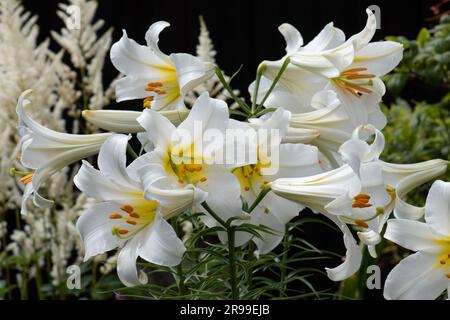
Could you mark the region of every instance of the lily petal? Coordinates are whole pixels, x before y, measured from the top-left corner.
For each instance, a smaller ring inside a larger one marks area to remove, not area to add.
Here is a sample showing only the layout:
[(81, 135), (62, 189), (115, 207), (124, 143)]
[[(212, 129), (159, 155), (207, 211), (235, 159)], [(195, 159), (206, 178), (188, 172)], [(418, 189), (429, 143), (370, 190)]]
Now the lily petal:
[(387, 223), (387, 227), (384, 236), (384, 238), (396, 243), (405, 248), (415, 251), (436, 251), (438, 248), (437, 243), (433, 240), (434, 238), (433, 234), (430, 229), (425, 223), (412, 220), (400, 219), (390, 219)]
[(303, 39), (300, 33), (295, 27), (290, 24), (286, 23), (284, 23), (278, 27), (279, 32), (282, 34), (286, 42), (286, 51), (288, 54), (291, 53), (298, 51), (303, 44)]
[(122, 242), (117, 237), (113, 235), (111, 231), (114, 224), (112, 220), (108, 217), (110, 213), (120, 211), (120, 206), (116, 204), (108, 202), (95, 204), (84, 212), (77, 221), (76, 227), (80, 235), (84, 245), (85, 252), (84, 261), (86, 261), (92, 257), (108, 251), (120, 246)]
[(159, 265), (168, 266), (175, 266), (179, 264), (186, 249), (182, 241), (177, 236), (171, 225), (159, 216), (158, 216), (153, 226), (146, 231), (138, 251), (139, 256), (145, 260)]
[(142, 235), (138, 233), (138, 235), (130, 239), (120, 251), (117, 261), (117, 271), (119, 278), (124, 285), (129, 286), (133, 286), (145, 284), (148, 282), (148, 278), (146, 274), (142, 272), (139, 272), (136, 265), (136, 261), (138, 257), (139, 248), (141, 244), (142, 239)]
[(431, 187), (428, 194), (425, 206), (425, 220), (428, 225), (435, 236), (441, 238), (450, 238), (450, 183), (441, 181), (435, 181)]
[(389, 274), (386, 280), (384, 288), (384, 297), (389, 300), (432, 300), (437, 298), (447, 287), (447, 280), (441, 268), (436, 268), (436, 261), (438, 257), (432, 254), (421, 252), (417, 252), (402, 260)]

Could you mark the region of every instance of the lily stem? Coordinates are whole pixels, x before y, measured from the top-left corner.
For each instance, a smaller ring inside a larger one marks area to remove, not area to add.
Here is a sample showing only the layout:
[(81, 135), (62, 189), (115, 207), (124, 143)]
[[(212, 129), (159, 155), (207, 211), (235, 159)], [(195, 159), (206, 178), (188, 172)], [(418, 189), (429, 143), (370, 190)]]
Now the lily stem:
[(209, 207), (206, 201), (201, 203), (202, 207), (217, 221), (226, 229), (227, 235), (228, 244), (229, 260), (229, 266), (231, 291), (232, 299), (235, 300), (239, 299), (239, 290), (237, 285), (236, 270), (235, 245), (235, 227), (230, 225), (232, 223), (226, 222), (215, 213), (213, 209)]
[[(182, 264), (184, 262), (182, 261), (177, 265), (176, 270), (176, 271), (178, 278), (178, 287), (180, 296), (184, 296), (186, 293), (185, 280), (183, 268)], [(179, 237), (180, 235), (180, 229), (177, 218), (172, 218), (172, 227), (174, 228), (175, 232)]]
[(129, 143), (127, 146), (127, 151), (129, 155), (135, 159), (139, 158), (138, 157), (138, 156)]
[(282, 247), (283, 245), (283, 254), (280, 266), (280, 282), (279, 293), (279, 297), (284, 297), (285, 295), (286, 289), (286, 285), (285, 280), (286, 282), (287, 262), (288, 255), (289, 241), (289, 227), (287, 223), (285, 226), (285, 234), (283, 240)]
[(275, 77), (269, 89), (259, 104), (255, 111), (255, 113), (258, 113), (263, 106), (266, 101), (275, 87), (276, 85), (279, 81), (282, 75), (288, 66), (290, 62), (290, 58), (288, 56), (284, 61), (281, 67)]
[(260, 85), (260, 81), (264, 70), (265, 68), (264, 64), (260, 64), (257, 69), (256, 76), (255, 86), (254, 89), (252, 102), (251, 109), (251, 114), (253, 115), (255, 114), (257, 98), (258, 98), (258, 93)]
[(265, 186), (258, 195), (254, 202), (253, 203), (246, 212), (251, 213), (256, 207), (264, 198), (271, 190), (270, 186)]
[(205, 201), (201, 203), (202, 207), (217, 221), (225, 228), (228, 228), (229, 225), (214, 212)]
[(250, 113), (251, 111), (250, 109), (244, 101), (235, 94), (229, 84), (225, 79), (223, 74), (220, 68), (216, 66), (215, 71), (216, 74), (219, 80), (235, 102), (239, 104), (239, 105), (245, 112)]
[(232, 299), (234, 300), (238, 300), (239, 298), (239, 290), (237, 284), (236, 272), (235, 251), (235, 231), (234, 227), (230, 226), (227, 229), (227, 230), (229, 257), (230, 280)]

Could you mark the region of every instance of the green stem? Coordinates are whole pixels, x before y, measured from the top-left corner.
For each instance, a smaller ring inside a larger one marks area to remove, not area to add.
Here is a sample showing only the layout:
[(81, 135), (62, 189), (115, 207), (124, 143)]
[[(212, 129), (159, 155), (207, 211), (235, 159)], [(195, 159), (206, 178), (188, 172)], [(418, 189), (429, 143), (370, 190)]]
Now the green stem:
[[(182, 261), (177, 265), (176, 269), (177, 271), (179, 295), (182, 296), (186, 295), (185, 279), (182, 265)], [(174, 230), (177, 235), (180, 236), (180, 230), (178, 222), (176, 218), (172, 218), (172, 219), (171, 223)]]
[(231, 289), (232, 299), (234, 300), (238, 300), (239, 298), (239, 292), (237, 284), (236, 272), (235, 251), (235, 231), (234, 227), (230, 226), (227, 229), (228, 243), (229, 257), (230, 279)]
[(223, 74), (219, 67), (216, 66), (215, 71), (216, 74), (219, 80), (230, 95), (233, 100), (235, 100), (235, 102), (239, 104), (239, 105), (245, 112), (250, 113), (251, 111), (250, 109), (244, 101), (235, 94), (229, 84), (225, 79)]
[(139, 158), (138, 157), (138, 156), (129, 143), (127, 146), (127, 151), (129, 155), (135, 159)]
[(273, 90), (280, 79), (282, 75), (288, 66), (290, 62), (290, 60), (288, 56), (284, 61), (280, 69), (276, 75), (269, 89), (266, 93), (264, 97), (259, 104), (255, 112), (257, 113), (264, 104), (270, 95)]
[(230, 278), (231, 292), (233, 301), (239, 299), (239, 292), (237, 284), (236, 271), (235, 245), (235, 227), (230, 225), (230, 223), (226, 222), (217, 215), (209, 206), (205, 201), (201, 205), (208, 213), (226, 229), (228, 241), (229, 260)]
[(40, 267), (38, 262), (36, 262), (36, 272), (35, 276), (36, 288), (39, 301), (40, 300), (45, 300), (45, 296), (42, 290), (42, 277)]
[(227, 228), (229, 227), (227, 223), (216, 214), (209, 206), (206, 202), (206, 201), (201, 203), (202, 207), (217, 221), (224, 227)]
[(260, 81), (264, 70), (265, 69), (265, 65), (264, 64), (260, 64), (257, 69), (255, 85), (254, 89), (252, 102), (251, 109), (251, 114), (254, 115), (255, 113), (256, 105), (258, 94), (259, 89), (260, 85)]
[(253, 203), (246, 212), (251, 213), (256, 207), (264, 198), (271, 190), (270, 186), (267, 186), (262, 189), (262, 190), (258, 195), (254, 202)]
[(283, 297), (285, 296), (286, 286), (285, 282), (286, 278), (287, 266), (286, 267), (288, 255), (289, 241), (289, 227), (287, 223), (285, 226), (285, 234), (283, 240), (283, 254), (280, 266), (280, 282), (279, 293), (279, 297)]

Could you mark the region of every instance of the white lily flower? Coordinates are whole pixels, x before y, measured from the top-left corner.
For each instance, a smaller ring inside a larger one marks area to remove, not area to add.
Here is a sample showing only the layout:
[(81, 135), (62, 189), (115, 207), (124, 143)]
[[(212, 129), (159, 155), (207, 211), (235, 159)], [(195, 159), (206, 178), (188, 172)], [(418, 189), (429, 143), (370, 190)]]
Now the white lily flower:
[[(281, 179), (275, 180), (272, 184), (272, 191), (281, 196), (299, 203), (328, 216), (336, 216), (340, 222), (356, 225), (364, 229), (358, 233), (359, 239), (368, 246), (369, 251), (372, 256), (376, 256), (375, 247), (381, 240), (381, 232), (394, 207), (404, 203), (398, 196), (432, 179), (445, 172), (446, 162), (441, 160), (419, 164), (409, 165), (405, 168), (400, 165), (393, 165), (377, 160), (384, 147), (384, 137), (381, 132), (371, 125), (358, 127), (350, 140), (343, 144), (339, 150), (345, 165), (337, 169), (311, 177)], [(371, 134), (376, 134), (373, 142), (370, 146), (365, 140)]]
[[(280, 80), (266, 101), (266, 105), (273, 107), (281, 106), (287, 110), (296, 113), (311, 111), (310, 101), (314, 94), (326, 86), (326, 79), (308, 70), (299, 68), (293, 64), (289, 64), (283, 74)], [(311, 41), (307, 45), (303, 46), (303, 39), (299, 31), (287, 22), (278, 27), (286, 42), (286, 55), (281, 59), (277, 61), (264, 61), (263, 64), (264, 75), (261, 80), (257, 101), (259, 103), (268, 90), (279, 69), (280, 69), (285, 59), (298, 52), (307, 53), (316, 53), (335, 48), (343, 44), (345, 40), (345, 34), (331, 23), (327, 24), (319, 34)], [(252, 83), (249, 89), (252, 95), (255, 83)]]
[(126, 150), (129, 138), (125, 135), (113, 135), (105, 141), (101, 148), (98, 158), (99, 171), (85, 161), (74, 179), (74, 183), (82, 192), (98, 201), (83, 213), (77, 222), (77, 227), (85, 247), (85, 261), (94, 256), (116, 248), (120, 248), (117, 264), (117, 271), (120, 279), (127, 287), (147, 283), (147, 276), (136, 269), (136, 260), (139, 256), (145, 260), (157, 264), (167, 266), (174, 266), (180, 263), (185, 249), (184, 245), (170, 225), (165, 219), (171, 216), (173, 210), (181, 207), (185, 208), (190, 206), (193, 198), (193, 190), (187, 190), (177, 191), (169, 206), (161, 207), (161, 203), (156, 198), (145, 198), (139, 172), (143, 159), (138, 159), (126, 167)]
[[(218, 163), (215, 157), (219, 155), (218, 161), (224, 161), (222, 157), (225, 144), (224, 138), (229, 124), (229, 116), (227, 104), (220, 100), (210, 98), (208, 93), (204, 93), (195, 102), (187, 118), (176, 128), (169, 120), (158, 113), (151, 110), (144, 110), (143, 114), (138, 118), (138, 122), (145, 128), (148, 140), (154, 145), (154, 150), (146, 154), (149, 166), (158, 165), (164, 169), (156, 173), (152, 168), (147, 169), (147, 174), (152, 176), (156, 174), (164, 178), (169, 184), (167, 188), (178, 190), (187, 188), (195, 190), (196, 200), (196, 205), (206, 200), (209, 206), (225, 221), (232, 217), (238, 216), (246, 217), (242, 210), (242, 202), (240, 198), (240, 186), (235, 176), (229, 171), (229, 167), (222, 162)], [(214, 226), (218, 224), (201, 206), (197, 206), (198, 210), (206, 214), (204, 221), (208, 226)], [(145, 183), (145, 189), (151, 198), (153, 183)], [(211, 132), (220, 139), (209, 139), (205, 137)]]
[[(315, 132), (317, 137), (309, 141), (318, 147), (321, 152), (337, 167), (341, 164), (340, 156), (337, 153), (341, 145), (350, 138), (355, 128), (350, 115), (346, 112), (343, 106), (339, 100), (336, 92), (329, 90), (325, 90), (319, 92), (312, 97), (311, 104), (314, 110), (309, 112), (292, 114), (290, 124), (290, 128), (296, 129), (309, 130), (305, 132), (305, 140)], [(369, 112), (369, 123), (380, 129), (384, 127), (386, 123), (386, 118), (382, 112), (378, 109), (374, 109)]]
[(386, 183), (394, 188), (396, 192), (396, 200), (394, 213), (397, 218), (406, 219), (412, 219), (416, 220), (421, 218), (424, 214), (424, 208), (411, 205), (402, 199), (412, 190), (419, 186), (440, 176), (446, 172), (449, 162), (441, 159), (434, 159), (432, 160), (411, 164), (394, 164), (381, 161), (383, 168), (383, 173)]
[(185, 94), (214, 74), (214, 66), (210, 63), (203, 62), (199, 59), (189, 54), (183, 53), (172, 54), (168, 56), (161, 52), (158, 46), (160, 32), (171, 24), (163, 21), (159, 21), (150, 26), (145, 36), (147, 46), (143, 46), (128, 38), (125, 29), (121, 39), (113, 45), (110, 52), (112, 63), (120, 72), (124, 73), (126, 77), (117, 81), (116, 88), (117, 101), (137, 99), (144, 99), (144, 107), (150, 107), (156, 110), (185, 109), (183, 98)]
[(26, 202), (29, 197), (34, 194), (34, 203), (39, 207), (48, 207), (52, 205), (53, 201), (47, 199), (39, 194), (39, 189), (53, 174), (67, 166), (84, 158), (97, 154), (103, 142), (111, 135), (110, 133), (92, 134), (83, 135), (62, 133), (46, 128), (28, 116), (24, 109), (32, 102), (27, 99), (32, 92), (30, 89), (22, 93), (18, 101), (16, 111), (18, 115), (19, 123), (18, 127), (21, 138), (21, 161), (22, 165), (35, 171), (23, 180), (27, 185), (24, 192), (22, 203), (22, 213), (26, 213)]
[[(266, 185), (278, 178), (294, 176), (303, 176), (315, 174), (323, 171), (320, 165), (317, 147), (300, 144), (280, 144), (286, 134), (291, 113), (280, 108), (266, 117), (254, 119), (252, 125), (258, 129), (254, 136), (258, 154), (258, 162), (235, 168), (231, 171), (239, 180), (241, 188), (241, 196), (249, 206), (253, 203)], [(248, 223), (267, 226), (272, 229), (272, 233), (261, 233), (261, 238), (253, 238), (260, 254), (266, 254), (275, 248), (281, 241), (285, 232), (285, 225), (299, 213), (305, 207), (296, 203), (280, 197), (273, 193), (268, 193), (251, 213), (251, 219)]]
[(325, 209), (326, 205), (334, 200), (347, 194), (356, 194), (361, 188), (360, 180), (350, 166), (346, 165), (333, 170), (307, 177), (291, 178), (281, 178), (271, 182), (271, 190), (276, 194), (287, 199), (294, 201), (312, 209), (313, 211), (322, 213), (336, 224), (340, 228), (344, 235), (344, 242), (346, 249), (346, 258), (343, 264), (333, 269), (327, 269), (327, 273), (330, 278), (335, 281), (341, 281), (353, 275), (359, 268), (362, 256), (361, 251), (346, 224), (337, 217), (331, 214)]
[(389, 221), (384, 237), (408, 249), (417, 252), (404, 259), (389, 273), (384, 286), (384, 295), (385, 299), (406, 300), (430, 300), (438, 298), (446, 289), (450, 291), (450, 182), (436, 181), (429, 191), (425, 207), (425, 223), (411, 220), (395, 219)]
[[(361, 226), (364, 230), (358, 233), (359, 238), (367, 245), (372, 256), (376, 257), (375, 247), (381, 240), (381, 232), (394, 207), (404, 206), (404, 201), (400, 198), (411, 190), (443, 173), (446, 167), (445, 162), (438, 161), (428, 169), (430, 163), (415, 164), (419, 171), (401, 175), (397, 172), (397, 176), (388, 180), (385, 176), (394, 174), (393, 166), (378, 159), (383, 150), (385, 141), (382, 133), (371, 125), (357, 127), (354, 132), (351, 139), (344, 143), (339, 150), (342, 157), (343, 162), (349, 164), (361, 180), (361, 189), (357, 195), (351, 194), (338, 198), (326, 206), (327, 211), (340, 217), (342, 221)], [(370, 145), (365, 141), (372, 134), (376, 136), (374, 140)], [(391, 168), (391, 173), (387, 173), (385, 168)], [(397, 165), (399, 169), (404, 165)]]
[[(288, 56), (291, 63), (281, 77), (278, 88), (268, 102), (299, 112), (311, 111), (308, 108), (309, 101), (314, 93), (323, 90), (333, 90), (338, 93), (338, 97), (354, 125), (355, 126), (370, 123), (368, 114), (374, 110), (379, 110), (378, 104), (385, 92), (384, 84), (379, 78), (393, 69), (402, 60), (402, 44), (390, 41), (385, 41), (370, 43), (376, 29), (376, 19), (371, 10), (367, 9), (368, 19), (365, 27), (362, 31), (336, 47), (330, 48), (325, 40), (323, 49), (318, 46), (313, 46), (314, 51), (307, 49), (290, 52), (282, 59), (276, 62), (263, 62), (266, 76), (272, 80)], [(331, 44), (338, 44), (343, 41), (342, 34), (329, 27), (329, 36), (325, 39), (332, 39)], [(295, 47), (292, 43), (294, 36), (285, 37), (289, 47)], [(268, 85), (263, 82), (262, 95), (267, 91)], [(291, 34), (295, 32), (291, 30)]]
[[(84, 110), (82, 113), (83, 118), (101, 129), (118, 133), (136, 133), (145, 131), (136, 119), (143, 113), (139, 111), (119, 110)], [(168, 118), (176, 127), (189, 115), (189, 110), (185, 110), (176, 110), (160, 111), (160, 114)]]

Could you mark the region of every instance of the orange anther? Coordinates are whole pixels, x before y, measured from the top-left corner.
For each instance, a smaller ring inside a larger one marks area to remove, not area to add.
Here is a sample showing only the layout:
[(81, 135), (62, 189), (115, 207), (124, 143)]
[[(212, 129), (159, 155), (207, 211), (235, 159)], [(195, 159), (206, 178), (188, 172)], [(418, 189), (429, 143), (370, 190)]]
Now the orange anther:
[(367, 228), (369, 227), (367, 223), (365, 221), (361, 220), (355, 220), (355, 223), (359, 226), (366, 228)]
[(204, 182), (207, 181), (207, 178), (203, 176), (203, 178), (202, 176), (199, 180), (200, 182)]
[(134, 212), (130, 213), (129, 212), (129, 216), (135, 218), (140, 218), (140, 215)]
[(161, 87), (163, 84), (160, 82), (150, 82), (146, 84), (148, 85), (146, 86), (151, 87)]
[(122, 235), (128, 234), (130, 232), (128, 230), (124, 229), (119, 229), (117, 232)]
[(32, 181), (33, 175), (34, 174), (29, 174), (25, 176), (20, 179), (19, 181), (24, 184), (27, 184)]
[(132, 206), (127, 204), (126, 204), (124, 205), (120, 208), (120, 209), (128, 213), (128, 214), (133, 213), (134, 210)]
[(365, 194), (361, 194), (363, 193), (359, 194), (355, 196), (354, 197), (355, 200), (365, 199), (369, 200), (371, 197), (369, 195)]
[(121, 219), (122, 217), (123, 216), (117, 213), (111, 213), (109, 216), (110, 219)]
[(136, 221), (130, 220), (126, 220), (126, 223), (133, 225), (136, 225), (138, 223)]

